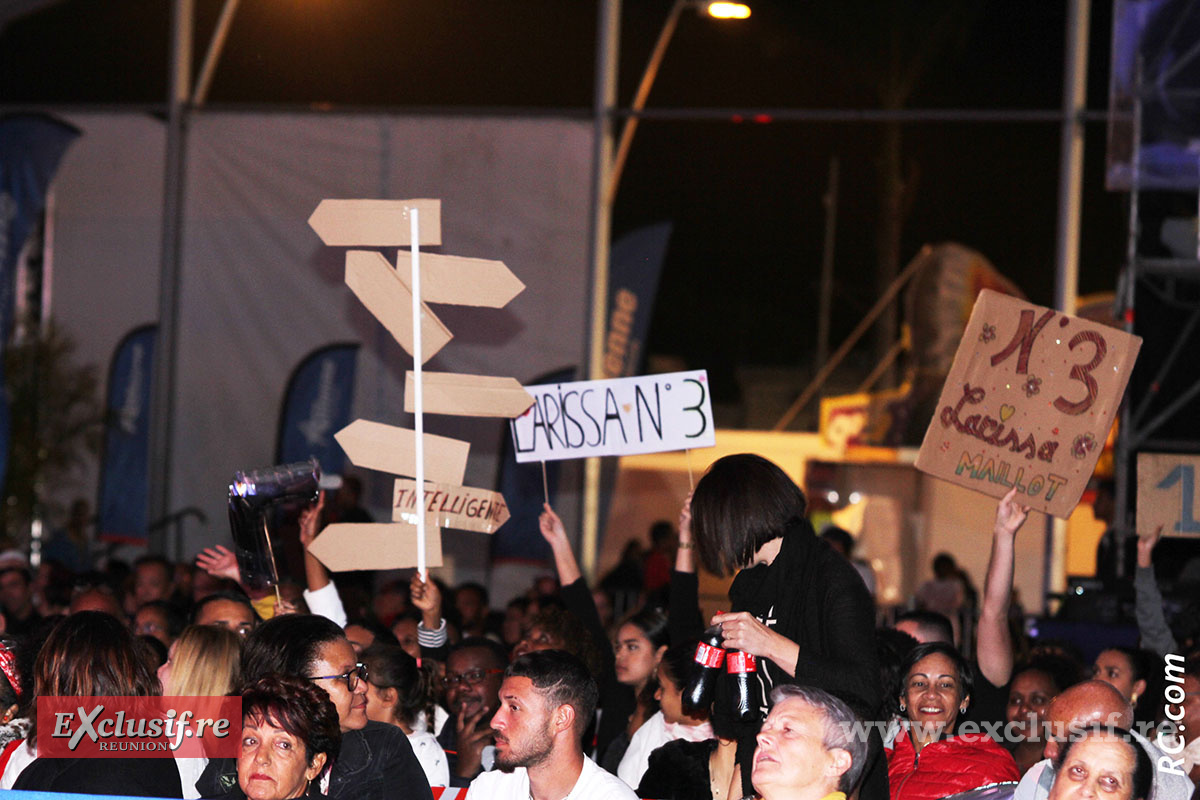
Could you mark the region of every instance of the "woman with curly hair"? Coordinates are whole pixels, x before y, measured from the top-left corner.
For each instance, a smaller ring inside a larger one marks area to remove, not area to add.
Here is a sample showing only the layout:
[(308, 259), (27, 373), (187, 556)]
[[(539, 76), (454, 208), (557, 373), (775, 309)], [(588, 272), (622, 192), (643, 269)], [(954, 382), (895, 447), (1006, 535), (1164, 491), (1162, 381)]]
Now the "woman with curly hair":
[(292, 677), (269, 675), (253, 683), (242, 692), (242, 729), (237, 762), (237, 788), (221, 796), (222, 800), (293, 800), (297, 798), (325, 798), (319, 790), (321, 776), (329, 772), (340, 751), (341, 735), (337, 711), (327, 693), (309, 681)]

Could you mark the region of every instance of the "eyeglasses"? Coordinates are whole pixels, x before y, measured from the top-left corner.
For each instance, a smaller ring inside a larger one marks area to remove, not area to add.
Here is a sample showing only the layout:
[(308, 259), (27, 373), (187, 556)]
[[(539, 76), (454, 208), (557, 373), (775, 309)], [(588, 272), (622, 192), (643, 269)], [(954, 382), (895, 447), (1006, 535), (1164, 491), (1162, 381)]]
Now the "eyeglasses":
[(315, 676), (310, 676), (309, 680), (338, 679), (343, 679), (349, 691), (354, 692), (361, 681), (366, 681), (368, 677), (368, 671), (366, 665), (360, 662), (345, 673), (337, 675)]
[(472, 686), (478, 686), (484, 681), (487, 675), (501, 674), (505, 671), (501, 669), (474, 669), (458, 675), (446, 675), (444, 681), (446, 688), (451, 688), (463, 683)]

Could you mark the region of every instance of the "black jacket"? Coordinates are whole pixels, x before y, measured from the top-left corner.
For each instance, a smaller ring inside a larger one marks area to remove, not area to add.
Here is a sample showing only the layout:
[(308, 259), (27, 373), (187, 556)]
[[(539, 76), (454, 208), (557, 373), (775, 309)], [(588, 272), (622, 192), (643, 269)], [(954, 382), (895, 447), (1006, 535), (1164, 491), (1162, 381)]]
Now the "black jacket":
[[(378, 722), (368, 722), (365, 729), (343, 733), (340, 754), (333, 766), (328, 794), (329, 800), (385, 800), (389, 798), (400, 798), (416, 800), (432, 800), (432, 793), (423, 769), (413, 753), (408, 739), (398, 727)], [(215, 759), (210, 761), (196, 786), (202, 797), (217, 797), (237, 789), (237, 772), (235, 759)]]
[(37, 758), (22, 771), (12, 787), (19, 790), (154, 797), (182, 797), (182, 792), (179, 771), (173, 758)]
[[(772, 563), (741, 570), (728, 590), (732, 611), (748, 611), (776, 632), (799, 644), (799, 658), (793, 675), (764, 658), (756, 674), (760, 685), (751, 687), (764, 715), (768, 709), (770, 688), (784, 682), (818, 687), (844, 700), (863, 720), (869, 720), (879, 706), (883, 694), (875, 644), (875, 606), (861, 578), (850, 563), (817, 538), (809, 521), (797, 518), (786, 527), (780, 551)], [(863, 800), (887, 800), (886, 767), (881, 757), (882, 741), (874, 727), (870, 738), (869, 761), (861, 793)], [(749, 777), (758, 724), (740, 726), (738, 759), (741, 764), (744, 792), (752, 793)], [(717, 682), (716, 703), (722, 708), (732, 708), (731, 688), (726, 680)]]

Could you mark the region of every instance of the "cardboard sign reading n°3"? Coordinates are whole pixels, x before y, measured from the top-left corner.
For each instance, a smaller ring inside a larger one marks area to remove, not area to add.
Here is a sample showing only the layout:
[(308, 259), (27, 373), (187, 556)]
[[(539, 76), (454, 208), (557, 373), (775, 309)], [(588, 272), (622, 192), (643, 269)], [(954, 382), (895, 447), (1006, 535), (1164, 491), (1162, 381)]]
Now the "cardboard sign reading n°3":
[(1017, 486), (1017, 502), (1062, 518), (1069, 517), (1090, 479), (1120, 403), (1141, 345), (1141, 338), (986, 289), (978, 297), (915, 464), (929, 474), (998, 498)]

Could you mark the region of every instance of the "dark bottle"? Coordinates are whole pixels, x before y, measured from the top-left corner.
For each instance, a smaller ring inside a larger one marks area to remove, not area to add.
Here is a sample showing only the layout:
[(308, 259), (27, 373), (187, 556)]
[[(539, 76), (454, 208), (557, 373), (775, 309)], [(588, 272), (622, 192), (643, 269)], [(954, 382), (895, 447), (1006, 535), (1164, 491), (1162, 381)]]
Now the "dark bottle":
[(759, 707), (752, 697), (751, 688), (752, 674), (757, 671), (755, 656), (741, 651), (728, 651), (726, 661), (726, 669), (733, 686), (732, 698), (733, 704), (732, 712), (735, 719), (741, 722), (755, 722), (759, 720)]
[(687, 712), (707, 711), (711, 705), (714, 689), (726, 657), (726, 651), (722, 648), (723, 638), (720, 625), (715, 625), (705, 630), (697, 646), (689, 680), (682, 697), (682, 708)]

